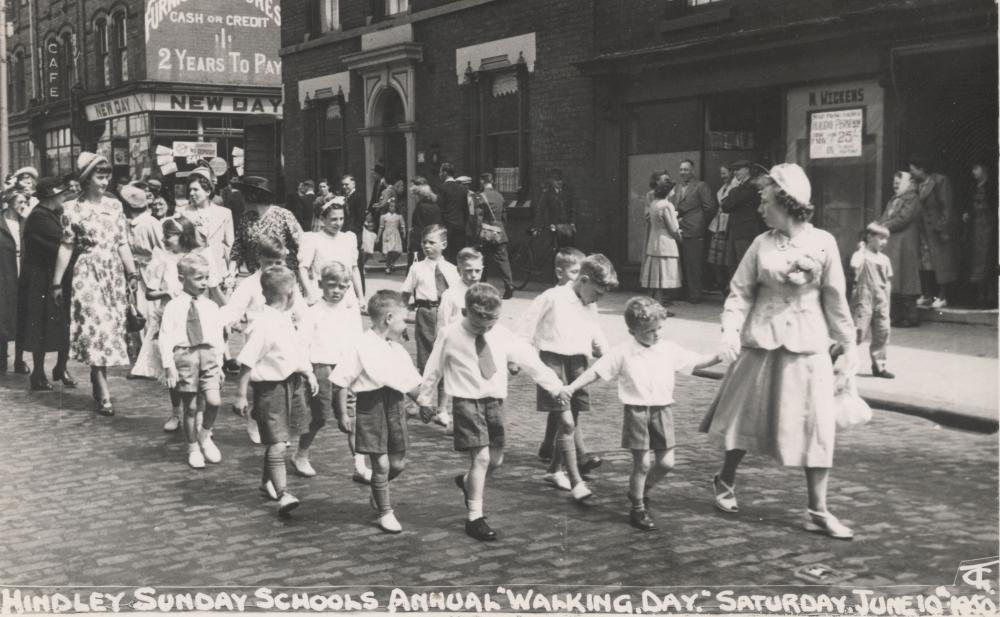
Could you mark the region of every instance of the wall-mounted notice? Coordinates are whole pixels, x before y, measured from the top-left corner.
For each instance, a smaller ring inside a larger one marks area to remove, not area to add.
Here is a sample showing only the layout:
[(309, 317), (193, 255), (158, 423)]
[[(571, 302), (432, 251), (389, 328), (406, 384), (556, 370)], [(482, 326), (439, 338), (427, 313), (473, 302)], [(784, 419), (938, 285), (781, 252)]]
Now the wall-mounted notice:
[(160, 81), (235, 85), (281, 86), (281, 61), (279, 55), (282, 16), (280, 0), (146, 0), (145, 33), (148, 79)]
[(817, 111), (810, 114), (809, 134), (810, 140), (810, 159), (857, 157), (862, 155), (864, 124), (864, 108), (828, 111)]

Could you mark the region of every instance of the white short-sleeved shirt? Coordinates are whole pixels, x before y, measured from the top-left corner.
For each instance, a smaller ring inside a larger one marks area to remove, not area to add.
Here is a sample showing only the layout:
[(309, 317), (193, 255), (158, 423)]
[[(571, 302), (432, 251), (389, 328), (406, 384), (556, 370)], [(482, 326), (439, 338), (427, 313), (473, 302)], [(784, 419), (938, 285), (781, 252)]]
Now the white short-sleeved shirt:
[(351, 294), (347, 294), (338, 304), (332, 304), (323, 299), (305, 309), (303, 330), (309, 349), (309, 358), (311, 363), (316, 364), (336, 365), (340, 363), (347, 352), (357, 341), (363, 330), (361, 314), (356, 298)]
[(324, 264), (335, 261), (344, 265), (349, 271), (358, 265), (358, 251), (356, 235), (350, 231), (342, 231), (334, 236), (322, 231), (304, 233), (298, 254), (298, 261), (300, 265), (308, 268), (314, 280), (319, 280), (321, 271)]
[(304, 340), (302, 330), (294, 323), (292, 311), (281, 312), (270, 306), (264, 306), (256, 318), (253, 329), (249, 334), (246, 343), (237, 359), (240, 364), (251, 368), (250, 380), (255, 382), (270, 381), (283, 381), (296, 372), (311, 373), (312, 369), (308, 354), (308, 346)]
[(356, 340), (356, 344), (345, 352), (342, 360), (331, 373), (328, 381), (342, 388), (349, 388), (355, 392), (365, 392), (387, 387), (402, 393), (408, 393), (421, 385), (421, 375), (416, 369), (409, 354), (402, 345), (385, 339), (372, 330), (367, 330)]
[(442, 257), (436, 260), (426, 259), (414, 262), (409, 271), (400, 292), (412, 294), (414, 300), (433, 302), (439, 300), (437, 290), (435, 275), (435, 270), (439, 267), (448, 284), (449, 288), (462, 285), (461, 277), (456, 267)]
[[(261, 285), (262, 270), (258, 270), (252, 274), (241, 280), (225, 305), (222, 309), (222, 318), (227, 325), (237, 322), (246, 317), (248, 322), (248, 330), (252, 327), (255, 319), (266, 305)], [(293, 289), (293, 299), (292, 310), (298, 318), (303, 318), (306, 305), (298, 286), (296, 284)]]
[(585, 305), (577, 295), (571, 283), (546, 290), (533, 301), (523, 319), (523, 331), (534, 346), (540, 350), (566, 355), (591, 355), (594, 343), (604, 350), (607, 346), (606, 340), (598, 322), (598, 315), (596, 303)]
[(221, 360), (225, 344), (223, 334), (223, 326), (218, 305), (204, 295), (193, 297), (186, 293), (182, 293), (167, 303), (164, 309), (160, 325), (158, 342), (164, 368), (174, 367), (173, 351), (177, 347), (191, 347), (187, 334), (187, 318), (191, 305), (195, 304), (203, 336), (204, 342), (212, 346)]
[(617, 346), (593, 364), (593, 369), (599, 377), (608, 381), (617, 378), (619, 399), (625, 404), (643, 406), (658, 406), (674, 404), (673, 393), (675, 383), (675, 372), (691, 372), (701, 359), (699, 355), (683, 348), (669, 341), (661, 340), (652, 346), (646, 347), (633, 338)]
[(443, 293), (438, 309), (438, 317), (437, 322), (438, 332), (442, 331), (448, 325), (453, 322), (461, 319), (461, 309), (465, 307), (465, 294), (469, 288), (463, 280), (458, 285), (450, 287)]

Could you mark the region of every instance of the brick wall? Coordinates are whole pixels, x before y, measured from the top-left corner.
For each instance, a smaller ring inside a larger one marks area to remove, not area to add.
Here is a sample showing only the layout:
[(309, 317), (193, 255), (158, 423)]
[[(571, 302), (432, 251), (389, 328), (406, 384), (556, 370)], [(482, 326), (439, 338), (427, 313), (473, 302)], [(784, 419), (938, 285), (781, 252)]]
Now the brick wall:
[[(605, 170), (595, 169), (592, 156), (593, 88), (591, 79), (581, 74), (572, 64), (593, 55), (593, 16), (590, 0), (504, 0), (414, 23), (414, 39), (423, 45), (423, 61), (418, 68), (416, 78), (417, 151), (438, 152), (442, 160), (453, 161), (461, 174), (470, 173), (467, 130), (464, 121), (469, 115), (455, 69), (455, 52), (457, 48), (532, 32), (536, 33), (537, 64), (529, 78), (530, 184), (533, 200), (537, 200), (546, 168), (561, 167), (568, 184), (574, 185), (583, 224), (579, 240), (584, 249), (607, 250), (602, 231), (610, 214), (593, 196)], [(314, 156), (307, 146), (309, 125), (298, 106), (298, 80), (347, 70), (338, 60), (341, 55), (361, 49), (358, 37), (283, 57), (283, 77), (286, 87), (284, 155), (287, 187), (315, 173)], [(351, 171), (359, 178), (367, 178), (363, 157), (363, 142), (357, 131), (363, 121), (361, 78), (354, 77), (348, 109), (348, 145)], [(309, 7), (306, 2), (287, 5), (283, 40), (301, 42), (305, 22), (301, 9)], [(347, 28), (346, 16), (366, 7), (366, 0), (341, 0), (342, 20)], [(421, 8), (446, 2), (429, 0), (412, 4), (411, 14)], [(417, 174), (428, 174), (430, 167), (418, 165)]]

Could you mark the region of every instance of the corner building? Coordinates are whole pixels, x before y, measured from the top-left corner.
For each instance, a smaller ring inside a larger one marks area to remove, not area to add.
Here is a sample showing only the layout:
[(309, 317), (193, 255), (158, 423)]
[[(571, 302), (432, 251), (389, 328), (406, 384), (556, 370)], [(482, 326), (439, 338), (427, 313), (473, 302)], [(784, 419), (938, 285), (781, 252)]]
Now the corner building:
[(236, 172), (264, 176), (277, 181), (280, 164), (280, 122), (282, 114), (280, 43), (281, 11), (280, 0), (89, 0), (85, 3), (42, 0), (13, 0), (8, 13), (15, 34), (8, 40), (10, 79), (11, 170), (24, 165), (36, 165), (43, 174), (62, 175), (73, 171), (77, 154), (82, 150), (96, 150), (112, 162), (117, 176), (163, 178), (165, 189), (184, 196), (183, 174), (202, 156), (221, 156)]

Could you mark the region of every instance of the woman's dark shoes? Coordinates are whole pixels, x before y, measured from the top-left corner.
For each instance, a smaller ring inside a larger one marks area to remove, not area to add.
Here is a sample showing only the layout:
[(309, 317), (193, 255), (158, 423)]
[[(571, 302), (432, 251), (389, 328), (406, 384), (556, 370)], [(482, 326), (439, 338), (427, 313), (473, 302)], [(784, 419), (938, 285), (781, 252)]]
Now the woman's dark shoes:
[(54, 386), (42, 375), (37, 376), (32, 374), (30, 378), (30, 391), (52, 391)]
[(638, 510), (632, 510), (630, 513), (630, 525), (642, 531), (651, 531), (656, 529), (654, 522), (648, 515), (645, 509)]
[(514, 288), (510, 287), (506, 287), (504, 291), (502, 298), (502, 299), (506, 300), (512, 298), (515, 292)]
[(77, 386), (77, 381), (64, 369), (61, 371), (54, 369), (52, 376), (54, 381), (61, 382), (65, 387), (74, 388)]
[(485, 517), (481, 517), (473, 521), (466, 521), (465, 526), (466, 534), (479, 541), (493, 541), (497, 540), (497, 534), (486, 522)]
[(100, 401), (97, 407), (97, 412), (103, 416), (110, 417), (115, 415), (113, 406), (110, 398), (108, 398)]
[(872, 367), (872, 373), (873, 377), (888, 379), (894, 379), (895, 375), (891, 372), (884, 369), (880, 369), (874, 365)]
[(17, 374), (27, 375), (31, 373), (31, 370), (27, 363), (22, 360), (14, 361), (14, 373)]

